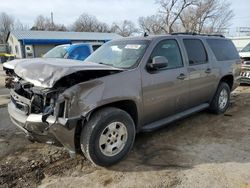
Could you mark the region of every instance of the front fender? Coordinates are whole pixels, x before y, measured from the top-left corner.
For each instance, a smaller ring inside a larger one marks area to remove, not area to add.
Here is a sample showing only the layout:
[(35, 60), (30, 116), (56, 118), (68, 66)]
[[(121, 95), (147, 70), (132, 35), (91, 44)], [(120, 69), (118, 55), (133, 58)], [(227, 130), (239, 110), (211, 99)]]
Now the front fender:
[(68, 117), (78, 117), (76, 116), (88, 117), (88, 114), (93, 110), (97, 108), (111, 103), (128, 100), (134, 101), (137, 107), (138, 111), (138, 117), (140, 118), (143, 110), (142, 105), (142, 94), (141, 90), (140, 73), (136, 70), (131, 71), (126, 71), (116, 74), (80, 83), (66, 90), (62, 93), (60, 97), (68, 101), (67, 104)]
[(97, 101), (101, 101), (104, 89), (104, 84), (102, 81), (98, 80), (92, 80), (92, 81), (80, 83), (66, 90), (62, 93), (60, 97), (67, 101), (67, 107), (66, 105), (68, 117), (74, 117), (81, 116), (85, 117), (88, 112), (92, 109), (94, 109), (97, 105)]

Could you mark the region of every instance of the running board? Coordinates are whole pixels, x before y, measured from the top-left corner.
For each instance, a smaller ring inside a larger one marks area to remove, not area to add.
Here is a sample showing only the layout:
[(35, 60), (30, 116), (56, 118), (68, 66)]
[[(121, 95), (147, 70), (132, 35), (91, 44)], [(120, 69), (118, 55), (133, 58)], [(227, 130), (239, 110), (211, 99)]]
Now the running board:
[(203, 103), (205, 104), (200, 105), (184, 111), (160, 120), (149, 124), (142, 127), (142, 132), (150, 132), (163, 127), (170, 123), (171, 123), (179, 119), (184, 118), (192, 114), (203, 110), (209, 107), (209, 104), (207, 103)]

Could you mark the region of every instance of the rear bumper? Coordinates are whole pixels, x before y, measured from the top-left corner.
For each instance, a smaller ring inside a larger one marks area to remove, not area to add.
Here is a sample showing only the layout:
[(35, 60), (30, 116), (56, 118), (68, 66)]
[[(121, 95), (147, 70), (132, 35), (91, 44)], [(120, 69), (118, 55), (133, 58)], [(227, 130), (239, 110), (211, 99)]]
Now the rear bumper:
[(8, 105), (8, 110), (10, 117), (11, 121), (20, 129), (24, 132), (27, 137), (31, 140), (44, 143), (53, 144), (58, 146), (62, 145), (69, 150), (71, 154), (75, 154), (75, 130), (77, 123), (81, 118), (57, 118), (53, 116), (49, 116), (46, 123), (42, 121), (42, 114), (31, 114), (27, 115), (22, 111), (16, 108), (15, 104), (11, 101)]

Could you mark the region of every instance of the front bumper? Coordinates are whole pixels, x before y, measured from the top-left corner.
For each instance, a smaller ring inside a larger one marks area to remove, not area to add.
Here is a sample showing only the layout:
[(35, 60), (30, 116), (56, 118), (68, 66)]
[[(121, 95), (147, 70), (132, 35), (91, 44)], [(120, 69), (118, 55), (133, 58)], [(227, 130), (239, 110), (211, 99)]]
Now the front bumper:
[(240, 83), (250, 84), (250, 71), (243, 71), (242, 70), (241, 75)]
[(240, 83), (250, 84), (250, 61), (244, 61), (242, 65), (241, 66), (241, 70), (240, 77), (241, 75)]
[(75, 117), (77, 118), (57, 118), (53, 116), (49, 116), (46, 123), (42, 121), (42, 114), (32, 114), (26, 115), (24, 112), (17, 108), (12, 100), (8, 105), (8, 111), (12, 122), (25, 133), (26, 136), (31, 140), (43, 143), (53, 144), (58, 146), (62, 145), (69, 150), (70, 154), (75, 155), (75, 129), (77, 124), (81, 118)]

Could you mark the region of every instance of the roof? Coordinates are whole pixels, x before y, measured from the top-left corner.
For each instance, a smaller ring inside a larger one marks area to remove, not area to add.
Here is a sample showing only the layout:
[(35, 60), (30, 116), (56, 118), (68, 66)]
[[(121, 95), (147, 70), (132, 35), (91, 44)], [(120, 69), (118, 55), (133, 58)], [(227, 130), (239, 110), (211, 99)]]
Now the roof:
[(136, 36), (121, 38), (117, 40), (145, 40), (149, 41), (161, 39), (172, 38), (187, 38), (185, 37), (192, 38), (200, 38), (217, 39), (227, 40), (229, 39), (221, 35), (212, 35), (198, 34), (194, 35), (182, 33), (178, 33), (174, 34), (164, 34), (156, 35), (140, 36)]
[(109, 40), (121, 38), (121, 36), (117, 34), (113, 33), (109, 33), (89, 32), (73, 32), (53, 31), (32, 31), (28, 30), (30, 31), (11, 31), (10, 33), (15, 36), (18, 40), (23, 40), (27, 39), (36, 40), (106, 40), (104, 41)]

